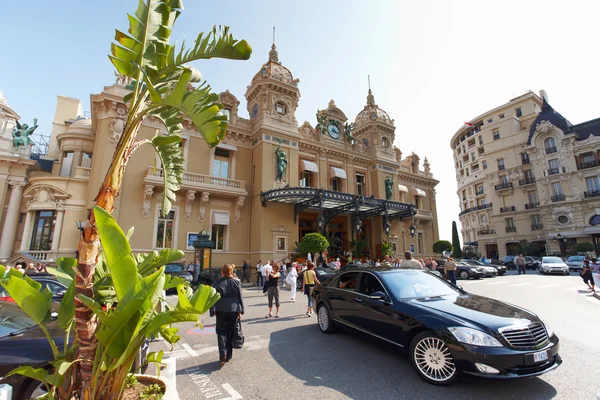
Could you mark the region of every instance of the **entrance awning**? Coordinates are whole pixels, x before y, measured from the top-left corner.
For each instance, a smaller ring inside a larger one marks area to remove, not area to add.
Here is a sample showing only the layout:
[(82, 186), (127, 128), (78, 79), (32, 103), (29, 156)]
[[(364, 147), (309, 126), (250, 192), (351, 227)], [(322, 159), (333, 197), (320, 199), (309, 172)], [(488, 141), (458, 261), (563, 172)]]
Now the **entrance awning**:
[(396, 219), (410, 218), (416, 214), (416, 206), (412, 204), (380, 199), (373, 196), (369, 197), (321, 189), (305, 187), (289, 187), (281, 189), (274, 189), (260, 194), (261, 204), (266, 207), (268, 202), (274, 202), (294, 204), (294, 222), (296, 222), (297, 215), (303, 211), (310, 209), (322, 212), (325, 227), (329, 220), (338, 214), (351, 214), (353, 218), (362, 220), (372, 216), (381, 216), (389, 221)]
[[(560, 232), (561, 236), (565, 238), (568, 237), (570, 238), (575, 237), (583, 237), (589, 235), (583, 231), (566, 231), (564, 232)], [(553, 239), (557, 236), (558, 232), (556, 233), (549, 233), (547, 237), (551, 239)]]
[(399, 184), (398, 186), (398, 190), (401, 192), (408, 193), (408, 188), (404, 185)]
[(330, 170), (331, 178), (337, 177), (338, 178), (343, 179), (347, 179), (346, 171), (340, 168), (335, 167), (331, 167)]
[(301, 160), (300, 171), (308, 171), (316, 173), (318, 173), (318, 167), (316, 163), (311, 161), (305, 160)]
[(417, 188), (415, 188), (414, 191), (415, 196), (427, 197), (426, 196), (426, 192), (424, 190)]
[(584, 228), (583, 232), (587, 234), (600, 234), (600, 226), (590, 226)]

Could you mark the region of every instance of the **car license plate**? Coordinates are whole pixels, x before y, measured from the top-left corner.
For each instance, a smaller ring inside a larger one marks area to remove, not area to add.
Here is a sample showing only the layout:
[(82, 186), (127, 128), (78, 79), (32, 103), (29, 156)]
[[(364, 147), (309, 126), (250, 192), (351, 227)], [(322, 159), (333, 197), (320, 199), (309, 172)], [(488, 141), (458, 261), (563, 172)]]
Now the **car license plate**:
[(534, 362), (539, 362), (544, 361), (548, 359), (548, 355), (547, 351), (541, 351), (543, 352), (533, 353), (533, 356)]

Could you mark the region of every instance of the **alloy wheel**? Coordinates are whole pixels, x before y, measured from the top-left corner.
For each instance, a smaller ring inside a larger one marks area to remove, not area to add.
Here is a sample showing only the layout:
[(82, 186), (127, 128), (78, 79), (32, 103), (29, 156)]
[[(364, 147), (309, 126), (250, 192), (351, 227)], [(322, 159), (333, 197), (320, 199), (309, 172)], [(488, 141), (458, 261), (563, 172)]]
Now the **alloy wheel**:
[(436, 383), (444, 384), (452, 380), (456, 374), (457, 370), (449, 350), (443, 340), (435, 337), (428, 336), (421, 339), (415, 346), (413, 355), (416, 367), (421, 374), (428, 379)]
[(468, 280), (469, 278), (469, 273), (466, 271), (461, 271), (459, 275), (461, 279)]
[(30, 396), (28, 400), (32, 400), (44, 398), (48, 393), (47, 389), (43, 383), (39, 382), (39, 384), (33, 391)]
[(318, 320), (319, 326), (322, 331), (327, 331), (329, 327), (330, 322), (329, 317), (329, 313), (326, 307), (325, 306), (321, 306), (318, 311)]

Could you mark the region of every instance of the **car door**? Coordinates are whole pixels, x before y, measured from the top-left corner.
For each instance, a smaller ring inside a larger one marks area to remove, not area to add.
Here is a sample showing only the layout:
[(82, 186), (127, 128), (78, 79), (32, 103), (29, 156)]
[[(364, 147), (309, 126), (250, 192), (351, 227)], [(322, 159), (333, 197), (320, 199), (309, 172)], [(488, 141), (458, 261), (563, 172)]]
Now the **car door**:
[(327, 287), (327, 294), (334, 318), (338, 321), (348, 325), (355, 325), (354, 317), (356, 288), (359, 276), (359, 271), (343, 273), (337, 278), (330, 283)]
[[(356, 325), (363, 330), (383, 339), (397, 343), (402, 343), (403, 328), (403, 319), (400, 314), (394, 312), (393, 303), (385, 288), (376, 275), (370, 272), (363, 272), (361, 275), (357, 292), (355, 296), (356, 309), (355, 314)], [(371, 296), (376, 292), (381, 292), (385, 294), (385, 299), (376, 299)]]

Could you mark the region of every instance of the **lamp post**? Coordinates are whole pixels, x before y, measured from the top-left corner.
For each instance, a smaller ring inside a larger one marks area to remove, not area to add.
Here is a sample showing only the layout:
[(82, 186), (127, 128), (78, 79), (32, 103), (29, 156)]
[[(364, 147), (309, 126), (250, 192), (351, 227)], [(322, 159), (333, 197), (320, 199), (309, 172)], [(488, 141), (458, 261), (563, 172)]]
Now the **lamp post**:
[(558, 234), (553, 238), (553, 240), (556, 244), (558, 242), (560, 249), (560, 254), (561, 258), (564, 258), (564, 243), (565, 239), (560, 233), (556, 233)]
[(416, 228), (414, 224), (414, 220), (411, 220), (411, 226), (410, 224), (409, 230), (411, 237), (414, 237), (416, 232)]
[(197, 283), (199, 274), (202, 270), (210, 268), (211, 264), (212, 254), (212, 250), (214, 247), (214, 242), (210, 240), (210, 236), (204, 228), (198, 235), (198, 239), (193, 242), (194, 252), (194, 283)]

